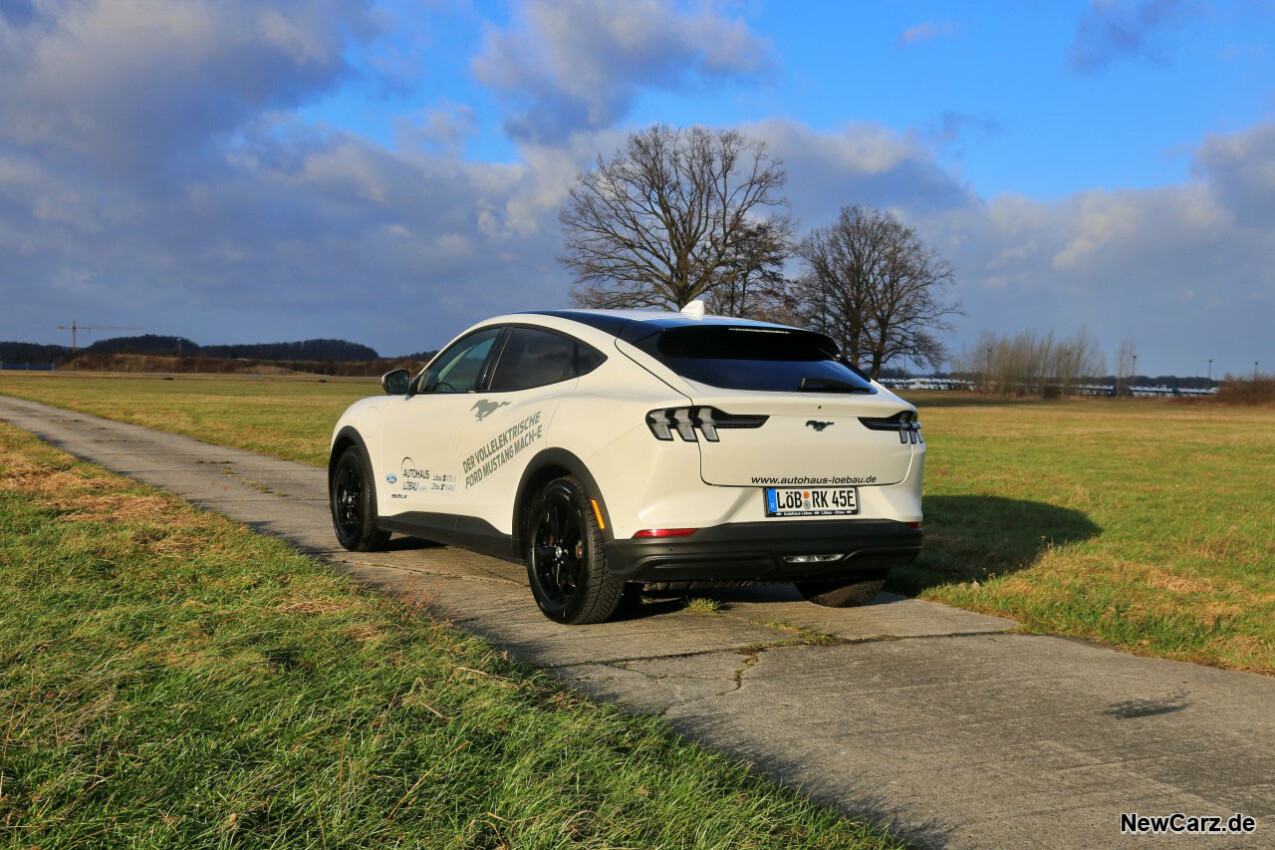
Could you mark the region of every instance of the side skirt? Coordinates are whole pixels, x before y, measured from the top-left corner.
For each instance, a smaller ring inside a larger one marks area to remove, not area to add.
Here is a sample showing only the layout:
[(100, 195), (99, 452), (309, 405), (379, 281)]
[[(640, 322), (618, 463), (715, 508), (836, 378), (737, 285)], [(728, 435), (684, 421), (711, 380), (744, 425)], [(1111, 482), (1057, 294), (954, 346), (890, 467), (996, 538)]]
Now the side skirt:
[(378, 518), (378, 526), (384, 529), (449, 545), (519, 564), (525, 563), (516, 551), (512, 536), (501, 532), (483, 519), (428, 512), (407, 512), (395, 516)]

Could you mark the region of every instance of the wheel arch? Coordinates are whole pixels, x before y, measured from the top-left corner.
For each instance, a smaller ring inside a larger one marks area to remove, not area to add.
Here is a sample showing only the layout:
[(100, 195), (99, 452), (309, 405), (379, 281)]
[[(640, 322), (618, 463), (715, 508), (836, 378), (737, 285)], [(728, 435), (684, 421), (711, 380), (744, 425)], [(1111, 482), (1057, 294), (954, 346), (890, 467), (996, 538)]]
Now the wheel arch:
[(334, 439), (329, 458), (328, 469), (328, 486), (330, 492), (337, 464), (342, 454), (351, 446), (357, 446), (360, 450), (371, 474), (375, 481), (375, 473), (370, 454), (362, 437), (353, 426), (346, 426), (339, 431)]
[(512, 544), (515, 557), (521, 558), (525, 539), (528, 508), (536, 492), (550, 481), (563, 475), (571, 475), (580, 480), (588, 489), (590, 498), (596, 500), (603, 526), (602, 530), (604, 541), (613, 540), (611, 520), (602, 491), (582, 460), (564, 448), (550, 448), (539, 452), (526, 466), (517, 488), (512, 510)]

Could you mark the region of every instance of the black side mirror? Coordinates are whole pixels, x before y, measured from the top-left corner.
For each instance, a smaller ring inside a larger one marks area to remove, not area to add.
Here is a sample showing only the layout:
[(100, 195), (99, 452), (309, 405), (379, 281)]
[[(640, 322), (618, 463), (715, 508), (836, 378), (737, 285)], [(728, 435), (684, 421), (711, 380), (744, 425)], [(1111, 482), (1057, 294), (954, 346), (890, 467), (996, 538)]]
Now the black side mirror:
[(407, 394), (410, 384), (410, 377), (409, 372), (405, 369), (397, 369), (387, 373), (382, 376), (381, 381), (382, 386), (386, 393), (390, 395), (403, 395)]

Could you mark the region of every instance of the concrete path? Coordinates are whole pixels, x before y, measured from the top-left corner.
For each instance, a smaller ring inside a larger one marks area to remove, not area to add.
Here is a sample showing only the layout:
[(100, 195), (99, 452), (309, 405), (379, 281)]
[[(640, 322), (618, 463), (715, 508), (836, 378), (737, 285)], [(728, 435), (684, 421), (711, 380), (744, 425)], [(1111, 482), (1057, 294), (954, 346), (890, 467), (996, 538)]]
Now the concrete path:
[[(867, 813), (925, 845), (949, 847), (1098, 847), (1158, 844), (1275, 848), (1275, 679), (1127, 655), (1079, 641), (1014, 633), (1011, 621), (889, 595), (863, 609), (831, 610), (805, 603), (786, 587), (717, 593), (721, 614), (687, 613), (676, 601), (649, 603), (629, 620), (575, 629), (554, 624), (538, 614), (519, 566), (398, 537), (393, 551), (359, 556), (336, 549), (327, 508), (324, 470), (0, 396), (0, 417), (65, 450), (282, 538), (346, 571), (507, 647), (514, 655), (593, 695), (642, 711), (661, 713), (683, 734), (756, 763), (763, 771), (820, 799)], [(1253, 835), (1180, 838), (1121, 836), (1123, 813), (1229, 817), (1239, 811), (1258, 819)]]

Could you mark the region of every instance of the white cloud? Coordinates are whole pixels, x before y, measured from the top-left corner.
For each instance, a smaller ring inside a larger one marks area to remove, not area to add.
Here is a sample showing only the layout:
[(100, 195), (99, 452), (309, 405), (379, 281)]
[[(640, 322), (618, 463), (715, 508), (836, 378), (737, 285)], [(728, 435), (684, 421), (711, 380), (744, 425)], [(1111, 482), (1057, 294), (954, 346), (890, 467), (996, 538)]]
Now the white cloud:
[[(490, 33), (482, 61), (495, 84), (518, 99), (521, 120), (552, 119), (555, 103), (583, 110), (565, 140), (523, 140), (512, 164), (470, 162), (460, 155), (476, 121), (470, 106), (443, 102), (402, 122), (397, 149), (297, 121), (294, 107), (341, 81), (344, 27), (368, 27), (360, 4), (201, 2), (142, 3), (48, 0), (19, 15), (5, 5), (0, 24), (0, 279), (0, 338), (51, 340), (71, 317), (183, 335), (208, 343), (330, 336), (352, 338), (390, 354), (434, 347), (471, 322), (497, 311), (565, 305), (569, 280), (553, 260), (561, 245), (556, 213), (575, 174), (622, 146), (626, 130), (612, 126), (639, 88), (762, 73), (767, 49), (744, 26), (705, 8), (689, 13), (653, 0), (636, 6), (648, 16), (605, 18), (594, 3), (530, 4), (509, 31)], [(860, 122), (824, 132), (792, 120), (773, 119), (742, 126), (786, 163), (793, 214), (803, 230), (830, 223), (845, 204), (872, 204), (895, 211), (952, 261), (965, 309), (961, 333), (1090, 327), (1110, 347), (1132, 335), (1151, 370), (1187, 370), (1193, 357), (1223, 359), (1268, 346), (1275, 312), (1275, 124), (1204, 137), (1196, 152), (1192, 182), (1155, 189), (1081, 192), (1049, 203), (1010, 194), (985, 199), (938, 162), (931, 137)]]
[(1238, 217), (1241, 223), (1264, 227), (1275, 226), (1275, 124), (1267, 123), (1236, 134), (1209, 134), (1200, 149), (1195, 164), (1196, 174), (1205, 178)]
[(618, 4), (608, 0), (530, 0), (517, 8), (510, 29), (488, 28), (482, 52), (472, 65), (479, 80), (506, 96), (517, 112), (505, 122), (507, 131), (522, 141), (559, 142), (573, 131), (609, 127), (624, 116), (640, 87), (676, 89), (693, 82), (729, 77), (752, 78), (767, 71), (771, 62), (768, 44), (752, 34), (741, 20), (726, 18), (706, 5), (688, 14), (667, 0), (634, 0)]
[(930, 19), (906, 29), (897, 39), (896, 46), (903, 47), (930, 41), (937, 39), (953, 37), (960, 31), (960, 24), (954, 21), (946, 20)]
[[(1004, 194), (966, 209), (913, 218), (926, 237), (941, 245), (953, 262), (967, 312), (961, 336), (971, 337), (981, 329), (1004, 331), (1089, 328), (1111, 349), (1126, 336), (1136, 339), (1150, 372), (1192, 374), (1200, 361), (1269, 348), (1269, 324), (1275, 305), (1275, 229), (1246, 226), (1218, 183), (1208, 181), (1154, 189), (1082, 192), (1053, 203)], [(1189, 307), (1182, 302), (1183, 291), (1198, 294)]]
[(877, 124), (851, 124), (830, 132), (820, 132), (796, 121), (773, 119), (742, 127), (745, 132), (765, 140), (773, 154), (783, 160), (789, 176), (787, 192), (793, 204), (793, 213), (803, 227), (821, 226), (834, 220), (843, 205), (870, 204), (886, 208), (900, 208), (917, 212), (964, 207), (973, 201), (970, 191), (939, 166), (932, 150), (917, 143), (909, 134), (899, 134)]
[(0, 40), (5, 58), (0, 63), (0, 140), (39, 150), (43, 157), (66, 157), (104, 172), (139, 174), (161, 170), (175, 159), (187, 157), (209, 139), (235, 130), (263, 108), (293, 106), (335, 82), (347, 69), (341, 55), (349, 33), (370, 36), (373, 25), (362, 4), (353, 0), (300, 0), (277, 6), (246, 0), (170, 0), (158, 4), (141, 0), (48, 0), (30, 7), (30, 15), (0, 17)]

